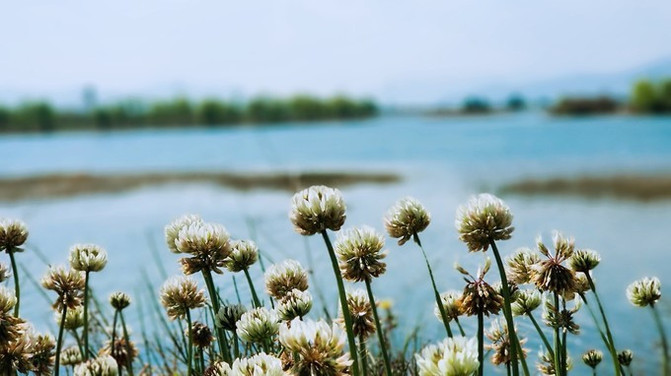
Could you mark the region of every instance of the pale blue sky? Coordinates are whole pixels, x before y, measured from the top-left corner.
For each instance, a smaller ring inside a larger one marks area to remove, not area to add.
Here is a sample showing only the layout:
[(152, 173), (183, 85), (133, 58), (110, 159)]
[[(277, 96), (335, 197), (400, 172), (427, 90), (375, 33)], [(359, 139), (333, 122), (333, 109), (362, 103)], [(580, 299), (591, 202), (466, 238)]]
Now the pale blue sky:
[(261, 92), (285, 94), (299, 91), (326, 94), (338, 91), (404, 101), (437, 84), (456, 89), (488, 84), (527, 82), (581, 73), (617, 72), (671, 57), (671, 1), (560, 0), (478, 1), (313, 0), (223, 1), (127, 0), (105, 1), (73, 0), (69, 1), (14, 1), (3, 4), (0, 26), (0, 91), (54, 95), (79, 89), (86, 84), (93, 84), (103, 93), (122, 94), (179, 90), (250, 95)]

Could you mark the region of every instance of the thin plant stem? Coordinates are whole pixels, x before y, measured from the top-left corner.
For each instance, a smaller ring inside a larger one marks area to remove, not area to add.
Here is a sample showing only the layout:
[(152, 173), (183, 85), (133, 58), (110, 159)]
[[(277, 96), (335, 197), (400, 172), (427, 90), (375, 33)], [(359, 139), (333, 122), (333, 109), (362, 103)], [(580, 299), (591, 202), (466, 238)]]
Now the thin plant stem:
[(15, 258), (14, 251), (11, 249), (6, 250), (9, 254), (11, 263), (14, 282), (15, 293), (16, 299), (16, 303), (14, 307), (14, 316), (19, 318), (20, 298), (20, 286), (19, 279), (18, 270)]
[[(554, 330), (554, 341), (555, 355), (554, 359), (555, 375), (563, 375), (565, 371), (561, 369), (561, 347), (560, 340), (559, 327), (555, 325)], [(554, 297), (555, 309), (559, 309), (559, 301), (558, 294), (554, 291)]]
[[(115, 312), (113, 318), (112, 333), (111, 344), (110, 349), (111, 347), (111, 354), (113, 357), (116, 353), (115, 351), (116, 329), (117, 319), (119, 312), (120, 311), (115, 309)], [(117, 366), (118, 371), (120, 372), (122, 367), (119, 363)]]
[(86, 271), (85, 274), (84, 302), (83, 312), (84, 324), (83, 330), (84, 344), (84, 348), (85, 352), (82, 354), (84, 361), (88, 360), (89, 356), (89, 340), (88, 311), (89, 282), (90, 271)]
[(611, 350), (611, 345), (606, 336), (603, 329), (602, 329), (597, 317), (589, 303), (586, 298), (584, 294), (580, 293), (581, 298), (591, 316), (600, 335), (603, 342), (608, 349), (611, 356), (612, 362), (614, 367), (619, 370), (624, 375), (624, 370), (620, 364), (615, 353), (615, 356)]
[(236, 359), (239, 358), (240, 358), (239, 347), (239, 340), (236, 331), (233, 331), (233, 335), (234, 355)]
[(128, 334), (127, 327), (125, 323), (123, 312), (119, 309), (119, 315), (121, 322), (124, 337), (124, 341), (126, 346), (126, 350), (128, 355), (128, 360), (127, 367), (129, 371), (130, 376), (133, 376), (134, 373), (132, 365), (132, 352), (129, 335)]
[[(210, 270), (204, 269), (203, 268), (202, 272), (208, 291), (215, 316), (218, 313), (220, 308), (218, 295), (216, 291)], [(230, 355), (228, 347), (228, 343), (222, 329), (220, 328), (215, 328), (215, 331), (219, 348), (221, 355), (226, 362), (230, 363)]]
[(660, 333), (663, 353), (662, 372), (663, 375), (671, 375), (671, 370), (669, 370), (669, 350), (668, 343), (663, 324), (660, 316), (657, 309), (655, 308), (654, 303), (650, 305), (657, 328), (658, 332)]
[(510, 362), (506, 362), (506, 367), (507, 375), (510, 376), (511, 374), (511, 367)]
[(465, 332), (461, 325), (459, 320), (458, 317), (455, 317), (455, 322), (457, 325), (460, 332), (461, 336), (466, 336)]
[(479, 376), (483, 376), (484, 372), (484, 323), (483, 312), (478, 312), (477, 317), (477, 325), (478, 325), (477, 329), (478, 351), (478, 359), (479, 363), (478, 374)]
[[(380, 322), (377, 310), (376, 304), (372, 290), (370, 281), (366, 279), (365, 282), (367, 291), (377, 330), (378, 337), (380, 348), (382, 353), (385, 366), (386, 376), (392, 376), (392, 372), (388, 352), (388, 347), (386, 344), (383, 331)], [(361, 367), (364, 367), (363, 363)]]
[(244, 269), (244, 273), (248, 282), (253, 300), (255, 308), (261, 307), (261, 304), (255, 289), (253, 282), (249, 273), (248, 269)]
[(203, 348), (201, 347), (199, 347), (200, 366), (200, 372), (201, 374), (204, 373), (205, 369), (205, 365)]
[(605, 328), (607, 337), (609, 342), (608, 347), (615, 369), (617, 375), (619, 376), (622, 371), (617, 358), (617, 352), (616, 347), (614, 341), (605, 312), (601, 302), (594, 283), (591, 277), (589, 272), (584, 273), (584, 274), (595, 297)]
[[(356, 352), (357, 345), (356, 347), (355, 337), (353, 333), (351, 313), (350, 313), (348, 305), (343, 281), (338, 264), (338, 262), (333, 247), (325, 229), (321, 233), (327, 248), (332, 265), (333, 270), (335, 275), (338, 288), (340, 301), (347, 334), (350, 351)], [(357, 357), (353, 357), (352, 372), (354, 376), (360, 375), (360, 370)]]
[(417, 233), (413, 233), (413, 238), (415, 242), (419, 247), (421, 251), (425, 261), (428, 270), (434, 293), (436, 302), (448, 337), (451, 338), (454, 337), (449, 324), (449, 319), (443, 305), (442, 300), (439, 293), (436, 285), (434, 276), (428, 258)]
[(519, 343), (515, 329), (511, 308), (511, 297), (507, 278), (504, 266), (498, 249), (494, 240), (490, 239), (490, 244), (495, 257), (501, 280), (504, 303), (504, 314), (508, 329), (511, 344), (517, 344), (510, 346), (511, 354), (511, 365), (513, 376), (519, 376), (518, 361), (518, 347), (521, 347)]
[(73, 336), (74, 337), (80, 352), (80, 354), (83, 354), (83, 346), (81, 340), (81, 339), (77, 333), (77, 332), (74, 328), (71, 332)]
[(66, 316), (67, 310), (67, 306), (64, 305), (59, 327), (59, 330), (56, 349), (55, 358), (54, 375), (57, 376), (59, 375), (60, 367), (60, 356), (62, 345), (64, 327)]
[(187, 376), (191, 376), (192, 372), (192, 363), (193, 351), (192, 336), (191, 329), (192, 331), (192, 326), (190, 310), (188, 308), (186, 311), (188, 338), (187, 359)]
[(367, 358), (367, 354), (365, 340), (363, 336), (359, 336), (359, 355), (361, 359), (361, 367), (363, 376), (367, 376), (368, 374)]
[(552, 348), (552, 346), (549, 342), (546, 336), (539, 325), (536, 320), (531, 313), (532, 312), (527, 312), (527, 315), (530, 319), (533, 324), (551, 356), (554, 360), (554, 352)]

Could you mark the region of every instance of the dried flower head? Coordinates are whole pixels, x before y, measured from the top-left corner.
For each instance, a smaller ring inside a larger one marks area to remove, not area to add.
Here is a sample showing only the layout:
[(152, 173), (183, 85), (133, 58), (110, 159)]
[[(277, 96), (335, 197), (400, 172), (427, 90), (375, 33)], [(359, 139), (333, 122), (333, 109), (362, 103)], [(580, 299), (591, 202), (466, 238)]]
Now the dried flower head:
[(554, 232), (553, 238), (555, 253), (551, 254), (540, 238), (537, 240), (539, 250), (547, 259), (541, 261), (534, 266), (532, 276), (533, 283), (542, 291), (556, 292), (560, 295), (569, 296), (574, 293), (576, 288), (575, 273), (570, 269), (561, 264), (571, 257), (574, 251), (574, 240), (571, 238), (567, 238), (558, 232)]
[[(445, 292), (440, 295), (441, 301), (448, 320), (454, 320), (464, 313), (461, 306), (461, 293), (455, 290), (451, 290), (446, 292)], [(434, 304), (434, 314), (438, 320), (442, 322), (442, 318), (440, 310), (437, 304)]]
[[(585, 274), (578, 274), (580, 275), (576, 275), (575, 282), (575, 293), (579, 294), (583, 294), (590, 290), (591, 288), (588, 280)], [(569, 297), (564, 296), (567, 300), (572, 300), (567, 298)]]
[(207, 348), (214, 340), (212, 332), (208, 326), (200, 322), (197, 321), (192, 324), (191, 330), (189, 335), (192, 340), (194, 345), (200, 348)]
[(661, 283), (657, 277), (650, 278), (646, 277), (634, 282), (628, 286), (626, 293), (628, 298), (633, 305), (640, 307), (653, 306), (661, 297)]
[(390, 208), (385, 216), (384, 221), (385, 226), (390, 237), (399, 239), (397, 244), (402, 245), (415, 236), (426, 229), (430, 223), (431, 219), (429, 212), (424, 207), (417, 199), (411, 197), (407, 197), (398, 201), (394, 206)]
[(66, 270), (64, 267), (51, 267), (41, 281), (43, 287), (56, 292), (58, 296), (52, 307), (60, 312), (66, 307), (69, 309), (74, 309), (82, 304), (83, 298), (83, 290), (85, 286), (85, 279), (81, 272), (71, 269)]
[(0, 348), (3, 344), (15, 341), (23, 335), (23, 329), (24, 320), (13, 315), (11, 311), (14, 307), (17, 301), (17, 300), (13, 292), (7, 289), (4, 286), (0, 286)]
[(8, 267), (8, 266), (3, 263), (0, 263), (0, 283), (1, 283), (9, 279), (11, 275), (11, 273)]
[(630, 349), (625, 349), (617, 354), (618, 360), (619, 363), (623, 366), (628, 367), (631, 363), (633, 359), (633, 353)]
[(168, 317), (172, 320), (183, 318), (186, 316), (188, 310), (202, 307), (205, 303), (205, 298), (203, 290), (199, 290), (196, 282), (189, 278), (183, 277), (178, 277), (167, 280), (162, 287), (160, 294), (161, 304), (166, 308)]
[(246, 311), (245, 307), (243, 305), (235, 304), (229, 304), (221, 307), (215, 317), (215, 326), (216, 326), (228, 331), (235, 331), (237, 328), (237, 323)]
[(226, 258), (231, 254), (230, 236), (224, 226), (219, 224), (196, 222), (182, 228), (179, 232), (175, 242), (178, 252), (191, 255), (180, 260), (184, 274), (188, 275), (196, 273), (202, 270), (209, 270), (219, 274), (224, 272), (220, 269), (224, 267)]
[(277, 334), (279, 330), (279, 318), (275, 312), (264, 307), (258, 307), (243, 314), (238, 322), (236, 331), (238, 336), (246, 342), (259, 343), (263, 343)]
[(481, 194), (475, 197), (472, 197), (466, 205), (459, 208), (457, 212), (457, 218), (455, 223), (460, 239), (466, 244), (470, 252), (485, 251), (489, 248), (491, 241), (510, 239), (511, 235), (514, 230), (512, 223), (513, 217), (508, 206), (500, 199), (490, 194)]
[(560, 309), (556, 307), (550, 302), (546, 300), (545, 308), (546, 308), (543, 314), (543, 321), (549, 326), (553, 328), (558, 328), (563, 331), (567, 331), (572, 334), (579, 334), (580, 330), (580, 326), (574, 321), (574, 314), (580, 309), (581, 305), (578, 303), (571, 309), (564, 308)]
[[(547, 353), (539, 352), (538, 357), (539, 361), (537, 364), (537, 368), (542, 375), (556, 375), (554, 364), (554, 360), (551, 354)], [(566, 364), (566, 372), (571, 370), (573, 367), (573, 361), (571, 357), (567, 355)]]
[[(66, 330), (76, 330), (84, 325), (83, 306), (81, 305), (71, 309), (67, 309), (65, 320), (63, 325)], [(59, 324), (62, 319), (62, 316), (60, 312), (55, 312), (54, 317), (55, 322)]]
[(516, 295), (515, 299), (511, 305), (511, 310), (513, 315), (520, 316), (524, 315), (529, 314), (537, 308), (539, 307), (542, 301), (541, 294), (536, 290), (520, 290)]
[(20, 248), (26, 241), (28, 236), (28, 232), (26, 224), (20, 220), (8, 219), (0, 219), (0, 250), (3, 250), (7, 252), (19, 252), (23, 250)]
[(346, 207), (341, 192), (337, 189), (321, 185), (310, 187), (294, 194), (291, 201), (292, 205), (289, 216), (296, 232), (302, 235), (311, 235), (322, 232), (327, 229), (338, 231), (344, 223), (346, 218)]
[(116, 361), (110, 355), (103, 355), (87, 361), (76, 366), (74, 370), (74, 376), (118, 376), (118, 366)]
[(31, 361), (34, 348), (33, 338), (29, 333), (23, 332), (21, 336), (10, 342), (4, 343), (0, 348), (0, 370), (7, 371), (16, 371), (20, 373), (27, 373), (33, 369), (33, 365)]
[(61, 351), (60, 356), (60, 364), (64, 366), (73, 366), (78, 364), (83, 361), (81, 353), (77, 346), (71, 346)]
[(596, 251), (587, 249), (580, 249), (576, 250), (568, 261), (570, 268), (577, 272), (587, 273), (594, 268), (600, 263), (601, 259), (600, 255)]
[(265, 274), (265, 284), (267, 292), (274, 298), (280, 300), (289, 292), (294, 289), (305, 291), (308, 287), (308, 274), (298, 261), (292, 260), (285, 260), (280, 263), (272, 265), (268, 268)]
[(132, 364), (133, 360), (137, 357), (138, 351), (133, 341), (126, 342), (125, 338), (116, 338), (114, 342), (113, 352), (112, 349), (112, 341), (110, 340), (107, 341), (101, 350), (99, 355), (106, 355), (111, 356), (115, 360), (117, 364), (123, 365)]
[(170, 251), (174, 253), (181, 253), (177, 247), (176, 242), (180, 231), (184, 228), (189, 226), (193, 224), (201, 224), (204, 222), (200, 216), (194, 215), (188, 214), (190, 215), (185, 215), (175, 220), (166, 226), (164, 231), (166, 243)]
[(279, 340), (285, 349), (299, 355), (293, 365), (294, 374), (301, 375), (318, 375), (329, 376), (346, 375), (351, 362), (349, 354), (344, 352), (345, 342), (345, 334), (336, 324), (330, 325), (323, 321), (313, 321), (309, 320), (303, 321), (297, 318), (287, 324), (282, 324), (280, 328)]
[(476, 338), (456, 337), (451, 338), (447, 338), (436, 345), (430, 345), (424, 348), (420, 353), (415, 355), (416, 362), (419, 368), (419, 376), (453, 375), (458, 376), (471, 376), (477, 372), (479, 366), (477, 344)]
[(540, 260), (540, 256), (527, 248), (520, 248), (512, 255), (506, 259), (507, 267), (507, 277), (508, 281), (519, 285), (529, 283), (531, 279), (533, 268)]
[(227, 269), (232, 272), (239, 272), (247, 269), (258, 261), (258, 249), (256, 245), (253, 241), (238, 240), (231, 243), (232, 250), (225, 262)]
[(120, 311), (124, 309), (130, 305), (131, 299), (129, 295), (123, 292), (115, 292), (110, 295), (109, 301), (111, 306), (116, 310)]
[[(497, 320), (493, 320), (489, 329), (490, 330), (485, 333), (491, 344), (484, 346), (492, 351), (491, 361), (494, 365), (509, 364), (511, 361), (510, 351), (511, 347), (509, 333), (507, 325), (504, 319)], [(526, 342), (526, 339), (518, 338), (521, 347)], [(525, 358), (528, 351), (523, 348), (523, 354)]]
[(33, 344), (33, 352), (31, 360), (33, 371), (35, 375), (50, 375), (55, 361), (55, 351), (56, 344), (54, 338), (47, 334), (45, 335), (40, 335), (34, 336), (32, 340)]
[[(365, 339), (372, 335), (376, 330), (373, 314), (372, 307), (367, 294), (363, 289), (357, 289), (352, 291), (348, 291), (346, 295), (348, 308), (352, 319), (352, 328), (353, 332), (356, 337), (361, 337)], [(340, 307), (337, 322), (344, 327), (344, 318)]]
[(101, 247), (94, 244), (76, 244), (70, 248), (69, 262), (72, 269), (83, 272), (97, 272), (102, 270), (106, 266), (107, 260), (107, 252)]
[(205, 371), (203, 376), (231, 376), (231, 368), (228, 363), (221, 361), (216, 361), (209, 367)]
[(382, 275), (386, 270), (386, 264), (380, 260), (386, 258), (386, 252), (381, 251), (384, 246), (384, 240), (383, 236), (377, 233), (371, 227), (365, 226), (361, 228), (352, 228), (342, 233), (339, 237), (335, 245), (335, 251), (338, 259), (341, 272), (344, 279), (352, 281), (369, 281)]
[(280, 319), (286, 321), (290, 321), (297, 317), (301, 318), (308, 314), (313, 305), (313, 300), (311, 294), (307, 291), (302, 291), (297, 289), (293, 289), (285, 295), (285, 297), (281, 300), (277, 306), (277, 313)]
[(591, 349), (587, 351), (582, 355), (582, 359), (585, 364), (592, 368), (596, 368), (603, 358), (603, 352), (595, 349)]
[(281, 360), (274, 356), (262, 352), (247, 358), (239, 358), (234, 361), (231, 367), (230, 373), (223, 373), (224, 375), (237, 376), (284, 376), (288, 374), (284, 372)]
[(469, 274), (466, 270), (459, 266), (456, 267), (460, 272), (471, 279), (465, 278), (467, 284), (459, 302), (462, 308), (464, 313), (468, 316), (476, 315), (482, 313), (487, 316), (490, 314), (497, 314), (503, 306), (503, 297), (490, 285), (484, 280), (484, 276), (489, 270), (491, 266), (491, 260), (487, 257), (484, 267), (478, 271), (476, 278)]

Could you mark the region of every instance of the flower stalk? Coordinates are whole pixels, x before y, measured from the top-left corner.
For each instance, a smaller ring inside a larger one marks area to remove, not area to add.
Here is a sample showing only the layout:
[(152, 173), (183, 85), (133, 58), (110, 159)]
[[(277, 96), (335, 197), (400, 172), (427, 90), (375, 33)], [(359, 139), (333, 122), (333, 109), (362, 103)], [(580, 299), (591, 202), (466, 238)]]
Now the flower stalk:
[(372, 292), (371, 284), (369, 280), (365, 280), (366, 287), (373, 315), (375, 321), (376, 329), (380, 346), (380, 349), (382, 353), (385, 367), (385, 371), (387, 376), (392, 376), (392, 371), (389, 357), (388, 352), (388, 347), (385, 340), (382, 326), (381, 326), (374, 296)]

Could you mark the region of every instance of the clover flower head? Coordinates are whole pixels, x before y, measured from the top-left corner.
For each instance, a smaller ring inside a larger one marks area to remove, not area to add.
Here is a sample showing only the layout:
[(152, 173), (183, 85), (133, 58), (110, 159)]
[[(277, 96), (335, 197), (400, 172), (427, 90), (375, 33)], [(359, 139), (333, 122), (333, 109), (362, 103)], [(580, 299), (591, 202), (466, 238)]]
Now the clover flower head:
[(575, 251), (568, 261), (570, 268), (577, 272), (588, 273), (593, 269), (600, 263), (601, 259), (600, 255), (596, 251), (587, 249), (580, 249)]
[(82, 304), (83, 298), (83, 292), (85, 285), (85, 280), (82, 273), (73, 269), (66, 269), (61, 266), (56, 267), (51, 267), (41, 281), (42, 287), (56, 292), (58, 296), (52, 307), (60, 312), (65, 308), (70, 309), (74, 309)]
[(246, 311), (245, 306), (238, 304), (226, 304), (220, 308), (218, 312), (215, 317), (215, 326), (219, 327), (225, 330), (233, 332), (237, 329), (237, 323)]
[(483, 251), (487, 251), (492, 241), (510, 239), (511, 235), (514, 230), (512, 223), (513, 217), (508, 206), (500, 199), (490, 194), (481, 194), (475, 197), (472, 197), (466, 205), (462, 206), (458, 209), (455, 224), (459, 235), (459, 239), (466, 244), (470, 252)]
[(415, 355), (416, 362), (419, 368), (419, 376), (453, 375), (458, 376), (470, 376), (477, 372), (479, 366), (477, 344), (476, 338), (456, 337), (446, 339), (436, 345), (430, 345), (424, 348), (420, 353)]
[(234, 361), (231, 367), (230, 376), (283, 376), (288, 375), (283, 371), (282, 362), (278, 357), (261, 352), (248, 358), (239, 358)]
[(87, 361), (76, 366), (74, 370), (74, 376), (118, 376), (118, 368), (117, 363), (112, 356), (106, 355), (102, 355), (98, 357)]
[(175, 220), (166, 226), (164, 230), (165, 238), (166, 243), (170, 251), (174, 253), (180, 253), (176, 243), (180, 231), (184, 228), (196, 223), (200, 224), (204, 223), (203, 219), (197, 215), (187, 214)]
[(291, 201), (292, 205), (289, 213), (289, 217), (294, 227), (295, 231), (302, 235), (309, 236), (327, 230), (338, 231), (344, 223), (346, 218), (346, 207), (341, 192), (337, 189), (317, 184), (294, 194)]
[(214, 338), (211, 329), (206, 325), (200, 322), (196, 321), (192, 325), (191, 329), (188, 335), (192, 340), (195, 346), (201, 348), (207, 348), (214, 340)]
[(553, 328), (558, 328), (562, 330), (576, 335), (580, 333), (580, 326), (575, 322), (574, 315), (580, 308), (582, 304), (578, 303), (571, 309), (555, 307), (550, 301), (546, 301), (545, 310), (543, 313), (543, 319), (546, 324), (547, 325)]
[[(489, 329), (485, 334), (491, 342), (491, 344), (484, 346), (492, 351), (491, 361), (494, 365), (509, 364), (512, 360), (510, 356), (511, 345), (508, 328), (504, 318), (497, 320), (493, 320)], [(526, 343), (526, 339), (517, 337), (520, 343), (520, 346)], [(525, 358), (528, 351), (522, 347), (523, 354)]]
[[(63, 324), (64, 328), (68, 330), (75, 330), (84, 326), (83, 305), (79, 305), (73, 309), (67, 309), (65, 320)], [(54, 317), (54, 321), (59, 324), (62, 319), (62, 315), (59, 312), (55, 312)]]
[[(357, 290), (348, 291), (346, 295), (348, 308), (352, 319), (352, 329), (355, 336), (366, 339), (376, 331), (371, 303), (366, 292), (361, 289), (355, 289)], [(342, 308), (339, 308), (339, 315), (337, 321), (339, 323), (344, 327), (345, 323), (342, 311)]]
[(485, 275), (491, 267), (491, 260), (487, 257), (484, 267), (478, 271), (476, 278), (472, 276), (464, 269), (457, 265), (457, 269), (463, 274), (468, 276), (470, 279), (465, 278), (467, 283), (459, 302), (465, 315), (472, 316), (481, 313), (487, 316), (491, 314), (497, 314), (503, 306), (504, 301), (502, 295), (493, 287), (484, 280)]
[(529, 283), (531, 280), (534, 265), (540, 262), (540, 256), (527, 248), (520, 248), (513, 254), (506, 259), (507, 269), (507, 277), (508, 281), (519, 285)]
[(377, 233), (371, 227), (365, 226), (360, 228), (352, 228), (342, 233), (335, 245), (335, 250), (339, 263), (343, 278), (352, 281), (369, 281), (382, 275), (386, 270), (386, 264), (380, 260), (386, 258), (386, 252), (381, 251), (384, 246), (384, 240), (383, 236)]
[(111, 306), (116, 310), (122, 310), (129, 306), (131, 302), (131, 299), (129, 295), (123, 292), (115, 292), (110, 295), (109, 301)]
[(23, 250), (19, 247), (25, 243), (28, 237), (28, 232), (26, 224), (20, 220), (10, 219), (0, 219), (0, 250), (3, 250), (7, 252), (19, 252)]
[(618, 362), (622, 365), (626, 367), (630, 365), (633, 359), (633, 353), (630, 349), (625, 349), (617, 354), (618, 360)]
[(576, 281), (575, 272), (562, 264), (574, 254), (574, 242), (572, 238), (566, 238), (560, 232), (555, 232), (553, 237), (555, 250), (554, 255), (549, 251), (540, 238), (537, 240), (538, 250), (547, 258), (535, 264), (532, 271), (531, 278), (536, 287), (542, 291), (546, 291), (555, 292), (563, 296), (571, 296), (576, 290)]
[(188, 310), (198, 308), (204, 306), (205, 302), (205, 298), (203, 290), (199, 290), (195, 281), (186, 277), (175, 277), (165, 282), (161, 289), (160, 296), (161, 303), (166, 309), (168, 317), (172, 320), (180, 319), (186, 317)]
[[(448, 319), (453, 320), (459, 317), (463, 312), (461, 305), (461, 293), (455, 290), (451, 290), (440, 294), (440, 296), (442, 305)], [(437, 304), (434, 304), (434, 314), (438, 320), (442, 322), (442, 316), (439, 308)]]
[[(100, 355), (105, 355), (110, 356), (119, 364), (131, 364), (138, 355), (138, 350), (133, 341), (126, 342), (125, 338), (116, 338), (112, 344), (112, 340), (108, 340), (100, 351)], [(111, 351), (113, 347), (114, 351)], [(112, 348), (113, 343), (114, 345)]]
[(188, 254), (191, 256), (180, 259), (183, 271), (187, 275), (193, 274), (204, 270), (209, 270), (219, 274), (224, 272), (220, 269), (225, 266), (225, 261), (231, 252), (230, 235), (224, 226), (214, 223), (194, 222), (187, 226), (182, 227), (178, 234), (175, 244), (180, 253)]
[(308, 287), (308, 274), (298, 261), (292, 260), (285, 260), (280, 263), (272, 265), (265, 271), (265, 281), (266, 291), (274, 298), (279, 300), (283, 299), (285, 295), (294, 289), (305, 291)]
[(71, 346), (61, 351), (60, 356), (60, 364), (64, 366), (73, 366), (78, 364), (83, 361), (81, 353), (77, 346)]
[(270, 310), (264, 307), (259, 307), (246, 312), (242, 315), (240, 319), (237, 323), (237, 327), (236, 331), (238, 336), (246, 342), (257, 343), (263, 343), (277, 334), (279, 330), (279, 318), (274, 310)]
[(102, 270), (107, 264), (107, 252), (100, 246), (93, 244), (76, 244), (70, 248), (69, 262), (72, 269), (83, 272), (97, 272)]
[(520, 316), (527, 314), (529, 314), (537, 308), (539, 307), (542, 302), (542, 298), (540, 293), (536, 290), (522, 290), (518, 292), (518, 293), (514, 301), (511, 305), (511, 310), (513, 315)]
[(582, 361), (587, 365), (592, 368), (596, 368), (603, 358), (603, 352), (595, 349), (591, 349), (587, 351), (582, 355)]
[(3, 263), (0, 263), (0, 283), (1, 283), (9, 279), (11, 275), (11, 273), (8, 267), (8, 266)]
[(415, 236), (426, 229), (430, 223), (431, 219), (430, 214), (417, 199), (411, 197), (407, 197), (400, 200), (393, 206), (389, 209), (384, 218), (384, 223), (387, 231), (390, 237), (399, 239), (397, 244), (402, 245)]
[[(553, 357), (549, 353), (545, 352), (539, 352), (538, 357), (539, 362), (536, 364), (539, 371), (542, 375), (556, 375)], [(566, 364), (566, 371), (570, 371), (573, 367), (573, 361), (571, 357), (567, 355)]]
[(628, 298), (633, 305), (640, 307), (653, 306), (661, 297), (661, 285), (660, 280), (656, 277), (651, 278), (645, 277), (634, 282), (628, 286), (626, 293)]
[(313, 305), (313, 300), (311, 294), (307, 291), (302, 291), (297, 289), (293, 289), (284, 296), (277, 306), (277, 312), (280, 319), (286, 321), (290, 321), (297, 317), (304, 317), (311, 309)]
[(227, 269), (232, 272), (239, 272), (247, 269), (252, 265), (258, 261), (258, 249), (255, 243), (251, 241), (238, 240), (231, 243), (231, 252), (226, 259), (225, 262)]

